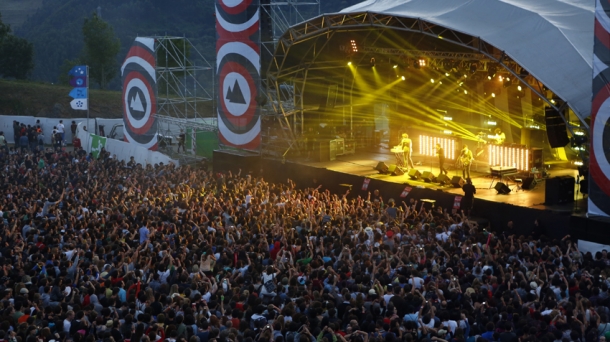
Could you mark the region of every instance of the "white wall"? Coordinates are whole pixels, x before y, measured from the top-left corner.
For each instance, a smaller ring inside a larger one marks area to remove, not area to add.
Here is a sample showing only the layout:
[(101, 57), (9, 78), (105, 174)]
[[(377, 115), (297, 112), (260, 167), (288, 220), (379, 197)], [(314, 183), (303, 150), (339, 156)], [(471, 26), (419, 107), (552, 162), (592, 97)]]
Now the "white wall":
[[(164, 154), (156, 151), (151, 151), (139, 146), (122, 141), (108, 138), (106, 141), (105, 149), (113, 155), (116, 155), (116, 159), (129, 161), (131, 156), (133, 156), (136, 162), (143, 165), (150, 164), (157, 164), (162, 162), (167, 165), (171, 162), (178, 166), (180, 161), (173, 160)], [(84, 122), (78, 125), (77, 132), (77, 136), (80, 138), (82, 147), (89, 153), (91, 148), (91, 135), (83, 129)], [(108, 134), (111, 127), (105, 129)]]
[[(12, 125), (14, 120), (27, 125), (36, 125), (36, 120), (40, 120), (40, 124), (45, 137), (44, 140), (45, 144), (52, 144), (51, 135), (53, 127), (59, 124), (59, 120), (62, 120), (65, 127), (65, 141), (69, 144), (72, 140), (72, 134), (70, 128), (72, 121), (76, 121), (77, 124), (84, 123), (88, 120), (85, 118), (60, 119), (28, 116), (10, 116), (0, 115), (0, 131), (3, 131), (6, 138), (9, 144), (14, 143), (13, 130)], [(89, 127), (88, 131), (95, 132), (96, 125), (105, 125), (105, 131), (107, 135), (115, 124), (123, 124), (123, 119), (110, 119), (90, 118), (87, 126)]]

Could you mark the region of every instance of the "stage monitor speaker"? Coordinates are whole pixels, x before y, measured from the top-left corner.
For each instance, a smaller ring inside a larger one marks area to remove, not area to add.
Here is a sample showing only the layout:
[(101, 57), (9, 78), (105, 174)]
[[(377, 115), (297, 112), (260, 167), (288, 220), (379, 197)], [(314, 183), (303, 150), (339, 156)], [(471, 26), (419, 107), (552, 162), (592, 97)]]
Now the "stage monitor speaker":
[(559, 112), (552, 108), (545, 108), (545, 117), (546, 129), (549, 143), (552, 148), (557, 148), (566, 146), (570, 141), (567, 132), (567, 128), (565, 123)]
[(422, 179), (426, 182), (429, 183), (434, 182), (436, 178), (432, 172), (428, 171), (424, 171), (422, 175)]
[(446, 175), (442, 173), (436, 178), (436, 181), (442, 185), (445, 185), (450, 183), (451, 179)]
[(574, 201), (575, 178), (570, 176), (561, 176), (557, 177), (548, 178), (545, 182), (545, 205), (553, 205), (557, 204), (570, 203)]
[(383, 162), (379, 162), (375, 168), (379, 173), (388, 173), (389, 169), (389, 167)]
[(451, 184), (456, 188), (461, 188), (466, 182), (462, 177), (458, 176), (453, 176), (451, 180)]
[(508, 194), (512, 191), (511, 190), (505, 183), (501, 182), (497, 182), (495, 186), (496, 191), (497, 189), (498, 194)]
[(522, 182), (522, 189), (527, 190), (533, 190), (535, 187), (537, 183), (535, 178), (533, 177), (527, 177), (529, 178), (524, 178)]
[(420, 177), (421, 177), (421, 173), (416, 169), (410, 169), (408, 173), (408, 175), (411, 179), (416, 180)]
[(395, 164), (390, 164), (388, 170), (389, 173), (394, 176), (399, 176), (404, 175), (404, 171), (399, 167)]

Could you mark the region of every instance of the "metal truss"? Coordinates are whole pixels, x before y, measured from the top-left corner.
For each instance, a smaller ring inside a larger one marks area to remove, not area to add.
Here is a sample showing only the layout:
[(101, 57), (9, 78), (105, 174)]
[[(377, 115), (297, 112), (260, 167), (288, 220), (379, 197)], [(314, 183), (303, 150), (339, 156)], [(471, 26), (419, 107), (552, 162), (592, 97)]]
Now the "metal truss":
[[(157, 105), (158, 135), (167, 147), (164, 152), (182, 161), (201, 158), (194, 156), (195, 152), (192, 148), (192, 156), (187, 156), (185, 152), (178, 154), (170, 147), (181, 130), (185, 131), (189, 127), (201, 131), (208, 131), (217, 132), (216, 118), (213, 111), (214, 87), (214, 70), (210, 64), (188, 39), (184, 37), (164, 36), (153, 37), (155, 41), (157, 92), (156, 97)], [(202, 80), (209, 81), (209, 84), (202, 84)]]
[(360, 52), (387, 55), (394, 55), (415, 58), (419, 58), (421, 57), (433, 59), (448, 59), (455, 60), (478, 61), (482, 61), (486, 59), (486, 56), (482, 54), (470, 53), (452, 52), (432, 51), (410, 50), (391, 48), (380, 48), (368, 46), (359, 47)]
[[(516, 79), (533, 91), (539, 97), (545, 101), (548, 106), (558, 111), (572, 134), (575, 128), (566, 118), (562, 111), (569, 106), (570, 103), (556, 104), (539, 85), (539, 81), (532, 77), (528, 77), (529, 73), (505, 53), (478, 37), (459, 32), (416, 18), (408, 18), (382, 14), (364, 12), (344, 14), (325, 14), (303, 23), (290, 27), (277, 42), (275, 53), (267, 74), (269, 81), (267, 85), (267, 94), (277, 93), (281, 84), (297, 79), (302, 83), (306, 83), (308, 71), (313, 69), (332, 68), (338, 67), (343, 62), (331, 63), (315, 63), (316, 56), (324, 49), (318, 46), (316, 54), (303, 53), (301, 61), (287, 66), (286, 62), (292, 46), (322, 37), (329, 38), (336, 32), (351, 31), (349, 32), (366, 31), (370, 34), (370, 28), (389, 29), (406, 32), (417, 33), (451, 42), (456, 45), (472, 50), (472, 53), (417, 51), (368, 47), (361, 47), (364, 54), (360, 53), (362, 59), (368, 53), (374, 53), (396, 55), (402, 55), (412, 58), (422, 56), (435, 60), (443, 60), (452, 59), (464, 62), (468, 60), (476, 61), (483, 67), (477, 70), (487, 70), (488, 65), (496, 64), (502, 67)], [(300, 120), (300, 127), (303, 127), (303, 118), (304, 110), (302, 106), (303, 101), (295, 101), (295, 106), (289, 107), (281, 101), (272, 101), (275, 112), (286, 117), (291, 116)], [(581, 127), (588, 131), (589, 127), (582, 114), (574, 111), (580, 121)]]
[[(272, 88), (278, 90), (266, 92), (269, 106), (261, 108), (261, 115), (266, 121), (274, 120), (279, 126), (280, 136), (273, 141), (275, 146), (263, 144), (262, 152), (275, 155), (284, 158), (289, 151), (299, 149), (299, 144), (297, 123), (302, 122), (301, 111), (296, 111), (297, 103), (302, 103), (302, 89), (296, 89), (291, 82), (284, 82), (276, 85), (277, 79), (268, 75), (262, 80), (263, 86), (268, 89)], [(271, 32), (261, 32), (261, 50), (264, 56), (273, 56), (277, 48), (278, 42), (284, 33), (297, 24), (320, 15), (320, 0), (261, 0), (261, 19), (269, 18), (271, 23), (262, 23), (260, 27), (271, 26), (265, 28)], [(266, 135), (265, 139), (268, 143), (272, 137)], [(289, 118), (292, 114), (297, 114), (293, 117)], [(263, 131), (263, 135), (270, 133)], [(281, 101), (282, 105), (278, 106)]]

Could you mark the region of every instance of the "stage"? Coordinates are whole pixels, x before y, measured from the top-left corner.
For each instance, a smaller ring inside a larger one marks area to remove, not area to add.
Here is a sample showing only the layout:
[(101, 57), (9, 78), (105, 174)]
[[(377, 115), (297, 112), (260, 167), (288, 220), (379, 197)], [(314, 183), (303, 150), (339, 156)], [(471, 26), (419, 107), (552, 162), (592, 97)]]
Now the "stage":
[[(441, 207), (452, 211), (456, 198), (463, 195), (462, 189), (410, 179), (408, 175), (394, 176), (380, 173), (374, 169), (378, 162), (394, 163), (394, 156), (387, 150), (379, 149), (360, 151), (353, 155), (338, 156), (336, 160), (321, 162), (303, 159), (297, 160), (279, 160), (241, 151), (214, 151), (214, 172), (239, 171), (263, 177), (266, 181), (286, 183), (289, 178), (300, 188), (315, 187), (320, 186), (334, 193), (345, 193), (350, 190), (348, 197), (360, 196), (366, 198), (369, 192), (378, 190), (385, 201), (393, 199), (398, 203), (412, 199), (427, 199)], [(494, 188), (489, 188), (492, 180), (489, 171), (473, 165), (471, 174), (473, 182), (477, 190), (472, 215), (489, 220), (489, 230), (502, 231), (509, 221), (513, 221), (517, 234), (530, 234), (537, 219), (544, 226), (549, 237), (558, 239), (568, 234), (586, 233), (587, 219), (585, 215), (587, 199), (575, 187), (574, 194), (578, 194), (578, 199), (573, 202), (554, 206), (545, 205), (545, 188), (547, 180), (541, 179), (532, 190), (517, 190), (513, 182), (507, 182), (512, 191), (505, 195), (498, 194)], [(431, 161), (416, 155), (413, 159), (419, 172), (429, 171), (438, 176), (438, 166)], [(577, 170), (550, 168), (550, 177), (570, 175), (577, 176)], [(449, 176), (461, 175), (461, 170), (449, 169)], [(574, 225), (574, 218), (579, 219), (578, 224)]]
[[(471, 167), (471, 179), (477, 191), (476, 198), (490, 201), (543, 210), (551, 210), (569, 212), (577, 214), (587, 212), (587, 206), (586, 196), (580, 193), (578, 183), (574, 187), (575, 202), (561, 205), (545, 205), (545, 191), (546, 183), (545, 178), (537, 179), (537, 185), (531, 190), (519, 190), (513, 178), (525, 178), (529, 175), (525, 172), (516, 177), (511, 177), (504, 180), (511, 190), (509, 194), (503, 195), (499, 194), (492, 185), (489, 164), (476, 159)], [(457, 195), (463, 195), (461, 188), (456, 188), (450, 185), (443, 186), (434, 182), (427, 183), (421, 179), (413, 180), (406, 174), (398, 176), (387, 174), (380, 174), (375, 168), (380, 161), (388, 165), (396, 163), (395, 157), (386, 148), (379, 148), (351, 155), (337, 156), (335, 161), (318, 162), (304, 159), (295, 162), (309, 166), (393, 183), (438, 190)], [(421, 172), (428, 171), (437, 177), (440, 173), (437, 158), (422, 156), (415, 154), (412, 159), (415, 164), (415, 169)], [(575, 169), (563, 168), (550, 164), (549, 177), (570, 176), (577, 178), (579, 172)], [(462, 176), (462, 170), (455, 167), (455, 161), (446, 161), (445, 168), (449, 171), (448, 177)], [(500, 180), (494, 179), (493, 185)]]

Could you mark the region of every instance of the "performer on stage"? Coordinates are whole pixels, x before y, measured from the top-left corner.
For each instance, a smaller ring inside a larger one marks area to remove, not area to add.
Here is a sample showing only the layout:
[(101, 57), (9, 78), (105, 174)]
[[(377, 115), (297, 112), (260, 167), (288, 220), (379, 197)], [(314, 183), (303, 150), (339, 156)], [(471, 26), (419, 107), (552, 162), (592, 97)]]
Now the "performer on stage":
[(412, 140), (410, 139), (409, 138), (407, 133), (403, 133), (400, 145), (402, 147), (404, 156), (405, 164), (406, 168), (414, 168), (414, 165), (411, 157), (412, 149)]
[(469, 150), (467, 145), (464, 145), (464, 147), (461, 152), (460, 159), (461, 165), (462, 163), (463, 174), (463, 178), (468, 179), (472, 178), (471, 177), (470, 172), (470, 167), (473, 160), (474, 159), (472, 151)]
[(448, 171), (444, 168), (444, 164), (445, 160), (444, 150), (438, 142), (436, 145), (436, 153), (439, 159), (439, 163), (440, 173), (441, 174), (444, 172), (446, 176), (448, 173)]
[(505, 133), (502, 132), (500, 128), (496, 128), (494, 131), (495, 135), (494, 139), (494, 144), (499, 145), (501, 145), (505, 143), (506, 137)]

